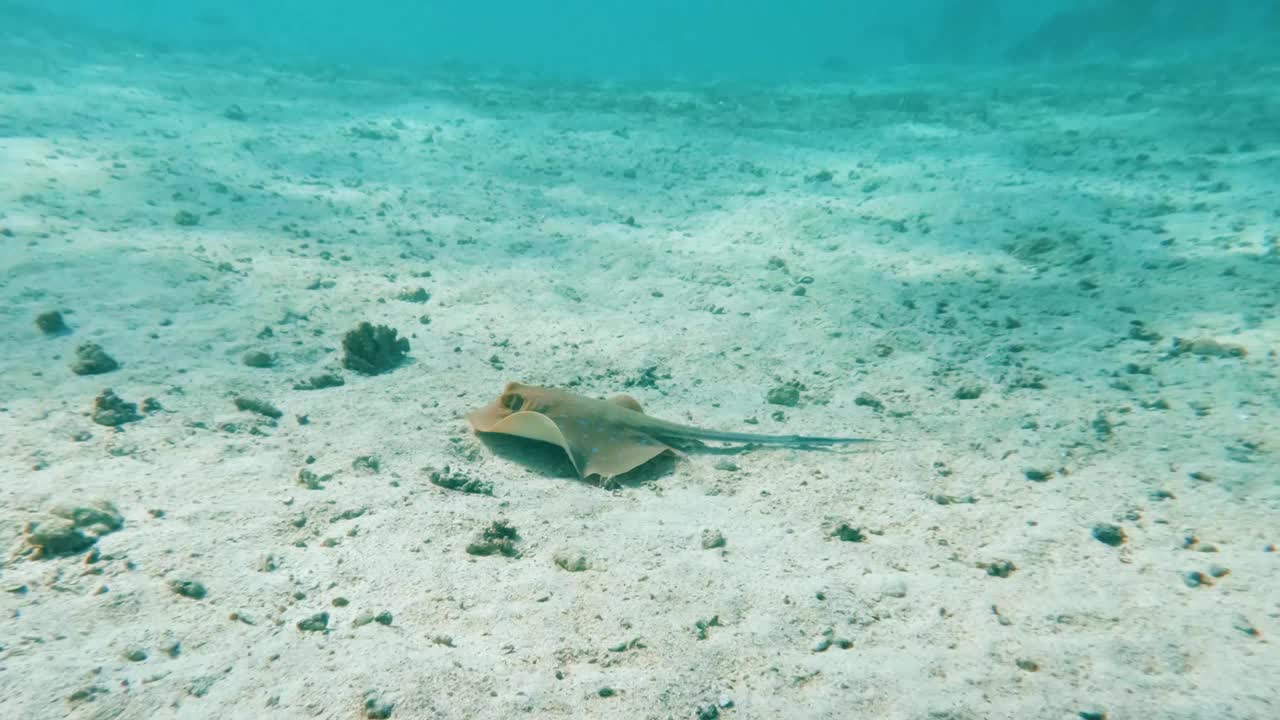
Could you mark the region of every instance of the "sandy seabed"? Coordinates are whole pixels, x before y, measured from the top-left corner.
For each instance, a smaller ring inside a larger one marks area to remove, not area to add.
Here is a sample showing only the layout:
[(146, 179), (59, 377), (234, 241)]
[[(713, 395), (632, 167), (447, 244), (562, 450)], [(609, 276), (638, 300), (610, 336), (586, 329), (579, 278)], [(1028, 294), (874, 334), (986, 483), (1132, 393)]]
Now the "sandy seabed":
[[(417, 76), (29, 44), (10, 38), (0, 79), (0, 473), (0, 718), (691, 718), (1280, 718), (1280, 512), (1280, 316), (1280, 61), (1271, 56), (1010, 70), (907, 69), (788, 85), (613, 86), (453, 71)], [(476, 439), (462, 415), (491, 400), (508, 380), (636, 396), (654, 416), (729, 431), (872, 436), (882, 442), (847, 450), (719, 449), (654, 462), (610, 485), (579, 480), (556, 452)], [(396, 328), (412, 345), (407, 362), (371, 377), (341, 367), (343, 335), (364, 320)], [(467, 553), (477, 534), (501, 521), (518, 532), (512, 557)], [(94, 422), (94, 400), (109, 388), (138, 415), (117, 427)], [(71, 372), (90, 343), (120, 365), (99, 375)], [(69, 331), (43, 334), (34, 319), (59, 310)], [(342, 377), (339, 387), (303, 389), (324, 373)], [(471, 478), (470, 493), (431, 481)]]

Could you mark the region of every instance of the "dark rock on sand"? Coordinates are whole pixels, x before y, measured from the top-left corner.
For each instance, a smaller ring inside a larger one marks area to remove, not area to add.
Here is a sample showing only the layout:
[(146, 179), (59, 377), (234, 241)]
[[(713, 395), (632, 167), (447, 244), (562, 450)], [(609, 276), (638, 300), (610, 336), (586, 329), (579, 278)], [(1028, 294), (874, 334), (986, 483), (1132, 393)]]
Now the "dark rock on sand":
[(72, 372), (78, 375), (91, 375), (104, 374), (118, 369), (119, 363), (104, 351), (102, 347), (94, 343), (86, 343), (79, 346), (76, 350), (76, 357), (71, 366)]
[(112, 389), (105, 389), (94, 401), (91, 417), (94, 422), (101, 425), (112, 427), (117, 427), (126, 423), (140, 420), (143, 416), (138, 413), (138, 407), (136, 403), (126, 402), (115, 394)]
[(348, 332), (343, 341), (343, 367), (367, 375), (374, 375), (386, 372), (401, 364), (409, 350), (408, 338), (398, 338), (396, 330), (384, 325), (374, 326), (367, 322), (362, 322), (356, 329)]
[(85, 505), (59, 506), (49, 511), (50, 518), (28, 523), (24, 530), (25, 542), (33, 548), (38, 559), (77, 554), (91, 548), (100, 537), (123, 528), (123, 517), (111, 502), (99, 501)]
[(71, 330), (65, 323), (64, 319), (61, 313), (57, 311), (50, 311), (39, 314), (35, 319), (35, 323), (38, 329), (47, 336), (54, 336), (70, 334)]

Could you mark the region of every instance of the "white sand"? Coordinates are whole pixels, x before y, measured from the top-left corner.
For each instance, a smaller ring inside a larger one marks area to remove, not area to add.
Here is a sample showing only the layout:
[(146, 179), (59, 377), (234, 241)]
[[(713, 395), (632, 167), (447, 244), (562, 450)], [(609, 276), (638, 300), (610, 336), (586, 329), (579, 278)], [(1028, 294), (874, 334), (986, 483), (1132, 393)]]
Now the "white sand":
[[(0, 498), (0, 610), (0, 718), (362, 718), (367, 691), (396, 718), (687, 718), (724, 698), (723, 718), (1037, 718), (1280, 718), (1280, 569), (1278, 504), (1280, 296), (1280, 115), (1274, 62), (1249, 58), (1227, 70), (1191, 63), (1000, 74), (889, 73), (800, 88), (699, 87), (650, 91), (484, 78), (399, 79), (296, 72), (115, 52), (40, 55), (38, 44), (0, 73), (0, 229)], [(612, 492), (567, 476), (552, 454), (482, 445), (461, 418), (512, 379), (611, 395), (656, 365), (657, 386), (630, 388), (653, 415), (724, 430), (866, 435), (886, 442), (846, 452), (759, 451), (655, 463)], [(33, 558), (21, 528), (58, 506), (102, 499), (118, 506), (125, 526), (99, 539), (94, 557)], [(412, 362), (372, 379), (339, 369), (341, 336), (366, 319), (409, 335)], [(165, 408), (114, 432), (87, 417), (94, 397), (108, 387), (130, 402), (154, 396)], [(467, 555), (470, 537), (501, 517), (520, 531), (520, 559)], [(97, 342), (123, 365), (107, 375), (74, 376), (67, 367), (83, 342)], [(494, 498), (441, 490), (423, 469), (444, 466), (494, 484)], [(1168, 356), (1175, 336), (1243, 346), (1247, 357)], [(766, 391), (789, 380), (808, 387), (794, 409), (766, 404)], [(276, 424), (234, 407), (237, 395), (274, 402), (285, 414)], [(32, 319), (60, 308), (74, 333), (45, 339)], [(347, 385), (308, 393), (292, 384), (325, 371), (341, 371)], [(1118, 524), (1128, 541), (1114, 548), (1090, 536), (1096, 523)], [(591, 569), (570, 574), (553, 562), (558, 551), (583, 553)], [(240, 355), (255, 348), (278, 355), (275, 369), (246, 368)], [(208, 597), (194, 601), (170, 591), (172, 579), (203, 582)], [(333, 476), (320, 491), (297, 483), (301, 468)], [(1217, 566), (1230, 573), (1193, 589), (1184, 578)], [(327, 610), (328, 632), (302, 632), (297, 622)], [(842, 522), (865, 532), (860, 544), (830, 536)], [(433, 296), (424, 306), (394, 299), (420, 286)], [(724, 549), (702, 549), (704, 530), (724, 533)], [(354, 624), (359, 615), (387, 611), (392, 624)], [(396, 140), (353, 137), (353, 127), (395, 133)], [(983, 570), (998, 559), (1017, 567), (1006, 579)], [(380, 459), (380, 473), (352, 468), (362, 454)], [(1160, 340), (1130, 339), (1135, 319)], [(201, 217), (194, 228), (174, 224), (183, 209)]]

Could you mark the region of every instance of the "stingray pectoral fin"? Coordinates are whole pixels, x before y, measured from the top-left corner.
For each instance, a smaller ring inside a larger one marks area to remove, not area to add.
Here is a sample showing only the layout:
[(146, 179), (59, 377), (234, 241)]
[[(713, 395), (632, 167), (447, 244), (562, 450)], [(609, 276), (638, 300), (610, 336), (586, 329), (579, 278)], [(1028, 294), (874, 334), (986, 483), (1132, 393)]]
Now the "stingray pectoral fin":
[(643, 433), (619, 433), (603, 447), (597, 445), (581, 448), (585, 460), (582, 470), (583, 477), (595, 474), (608, 478), (623, 474), (645, 463), (663, 453), (674, 449), (664, 443)]
[(485, 427), (476, 425), (476, 429), (481, 432), (497, 433), (520, 437), (559, 446), (565, 451), (578, 474), (584, 476), (583, 460), (552, 419), (540, 413), (524, 411), (511, 414)]
[(517, 436), (558, 445), (569, 451), (569, 444), (559, 427), (548, 417), (540, 413), (527, 411), (513, 413), (491, 425), (485, 432), (493, 432)]

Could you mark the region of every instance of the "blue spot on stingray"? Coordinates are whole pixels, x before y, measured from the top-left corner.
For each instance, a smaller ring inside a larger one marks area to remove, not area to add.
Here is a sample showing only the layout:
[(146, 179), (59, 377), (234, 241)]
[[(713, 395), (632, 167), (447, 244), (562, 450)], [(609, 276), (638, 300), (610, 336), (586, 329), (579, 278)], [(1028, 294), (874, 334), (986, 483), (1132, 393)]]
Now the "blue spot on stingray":
[(598, 448), (594, 447), (590, 450), (593, 454), (598, 452)]

